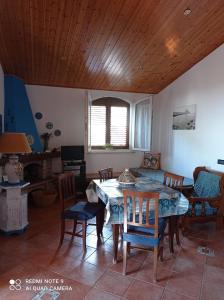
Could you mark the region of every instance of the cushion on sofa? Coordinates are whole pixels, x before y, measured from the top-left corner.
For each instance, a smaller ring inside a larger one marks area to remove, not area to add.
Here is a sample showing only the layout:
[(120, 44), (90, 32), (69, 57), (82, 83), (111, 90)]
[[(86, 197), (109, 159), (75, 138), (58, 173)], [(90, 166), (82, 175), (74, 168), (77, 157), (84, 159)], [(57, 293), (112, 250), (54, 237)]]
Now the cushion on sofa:
[(219, 195), (220, 193), (220, 176), (213, 173), (211, 173), (204, 171), (200, 171), (200, 172), (195, 183), (194, 188), (195, 191), (199, 198), (200, 197), (215, 197)]
[[(205, 215), (208, 216), (216, 215), (217, 213), (217, 208), (215, 208), (211, 207), (207, 201), (205, 201)], [(197, 216), (201, 216), (202, 214), (202, 206), (200, 202), (199, 202), (195, 204), (195, 215)], [(187, 215), (191, 217), (192, 215), (192, 204), (189, 204), (189, 208), (187, 214)]]
[(160, 158), (161, 154), (160, 153), (144, 152), (144, 156), (143, 161), (141, 167), (143, 168), (156, 169), (156, 170), (160, 169)]

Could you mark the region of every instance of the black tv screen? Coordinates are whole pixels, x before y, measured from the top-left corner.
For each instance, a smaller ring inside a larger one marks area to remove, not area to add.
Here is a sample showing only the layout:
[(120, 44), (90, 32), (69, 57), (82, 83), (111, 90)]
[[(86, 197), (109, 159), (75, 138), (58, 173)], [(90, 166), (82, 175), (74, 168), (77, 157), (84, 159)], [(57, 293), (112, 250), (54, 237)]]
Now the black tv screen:
[(84, 160), (84, 146), (82, 145), (78, 146), (61, 146), (61, 159), (66, 161), (77, 160)]

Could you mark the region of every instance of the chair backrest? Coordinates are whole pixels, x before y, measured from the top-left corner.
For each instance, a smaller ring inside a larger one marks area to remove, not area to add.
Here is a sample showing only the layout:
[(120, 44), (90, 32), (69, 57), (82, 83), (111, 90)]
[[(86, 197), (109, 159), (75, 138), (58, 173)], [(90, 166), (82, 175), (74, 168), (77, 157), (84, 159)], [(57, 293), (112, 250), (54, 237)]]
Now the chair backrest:
[[(128, 225), (141, 227), (146, 228), (151, 228), (154, 234), (154, 238), (158, 238), (158, 213), (159, 193), (155, 192), (141, 192), (130, 190), (123, 190), (124, 198), (124, 232), (127, 233)], [(153, 217), (152, 215), (150, 212), (153, 212)]]
[(113, 168), (104, 168), (106, 169), (101, 169), (98, 171), (99, 175), (101, 181), (104, 181), (108, 179), (112, 179), (113, 177)]
[(70, 199), (75, 199), (76, 194), (75, 191), (75, 177), (73, 172), (65, 172), (67, 173), (63, 173), (58, 176), (58, 182), (59, 196), (59, 200), (61, 204), (61, 209), (64, 210), (65, 208), (65, 201), (72, 200)]
[(164, 179), (163, 184), (170, 187), (175, 189), (176, 188), (183, 185), (183, 183), (184, 177), (179, 175), (174, 174), (169, 172), (165, 172), (164, 175)]

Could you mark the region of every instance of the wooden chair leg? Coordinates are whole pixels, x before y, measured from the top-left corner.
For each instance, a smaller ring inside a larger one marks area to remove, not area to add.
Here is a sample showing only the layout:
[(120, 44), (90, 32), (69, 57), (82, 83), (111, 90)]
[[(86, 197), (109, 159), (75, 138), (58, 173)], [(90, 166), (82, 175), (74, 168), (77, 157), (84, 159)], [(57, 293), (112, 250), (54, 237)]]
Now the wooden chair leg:
[(86, 235), (87, 223), (88, 222), (84, 221), (82, 223), (82, 232), (83, 246), (83, 251), (86, 252)]
[(180, 218), (176, 217), (175, 228), (175, 233), (177, 245), (180, 246), (181, 244), (180, 245), (179, 231), (179, 219)]
[(163, 261), (163, 247), (164, 249), (163, 245), (161, 245), (159, 251), (159, 258), (162, 263)]
[(216, 230), (222, 230), (223, 228), (223, 226), (224, 218), (222, 214), (218, 214), (216, 220)]
[(182, 234), (185, 236), (189, 230), (189, 225), (190, 221), (189, 223), (189, 217), (184, 216), (182, 219)]
[(168, 219), (168, 227), (169, 243), (169, 248), (171, 253), (174, 253), (173, 241), (174, 235), (174, 221), (172, 216), (171, 215)]
[(100, 227), (101, 236), (103, 236), (103, 230), (105, 219), (105, 209), (106, 208), (102, 209), (101, 218), (101, 229)]
[(65, 228), (65, 220), (63, 219), (61, 219), (61, 232), (60, 241), (59, 245), (61, 246), (63, 242), (64, 238)]
[(73, 239), (76, 233), (77, 221), (78, 220), (74, 220), (73, 228), (73, 232), (72, 239)]
[(153, 261), (153, 282), (156, 282), (157, 280), (157, 270), (158, 254), (158, 247), (154, 247), (154, 253), (153, 258), (154, 256)]
[(127, 248), (128, 244), (125, 240), (123, 243), (123, 275), (126, 275), (127, 261)]
[(120, 246), (122, 250), (123, 248), (123, 224), (120, 224), (119, 227), (119, 233), (121, 240)]
[(123, 224), (120, 224), (119, 227), (121, 239), (123, 239)]

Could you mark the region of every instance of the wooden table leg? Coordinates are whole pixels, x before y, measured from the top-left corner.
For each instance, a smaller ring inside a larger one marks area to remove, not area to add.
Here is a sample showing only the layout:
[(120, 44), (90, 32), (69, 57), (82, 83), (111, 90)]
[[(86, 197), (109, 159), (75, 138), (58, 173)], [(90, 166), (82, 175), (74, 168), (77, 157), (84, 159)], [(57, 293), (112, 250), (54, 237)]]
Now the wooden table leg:
[(119, 224), (112, 224), (113, 240), (113, 263), (116, 264), (117, 262), (118, 247), (119, 231)]
[(168, 219), (169, 225), (168, 223), (169, 227), (169, 244), (170, 252), (173, 253), (174, 253), (174, 247), (173, 245), (174, 235), (176, 235), (176, 240), (178, 245), (180, 245), (179, 235), (178, 222), (178, 216), (170, 216)]
[(102, 210), (97, 214), (96, 219), (97, 223), (96, 221), (97, 229), (97, 237), (99, 238), (104, 235), (103, 234), (104, 218), (104, 210), (102, 207)]

